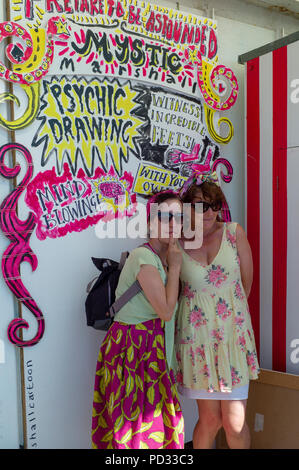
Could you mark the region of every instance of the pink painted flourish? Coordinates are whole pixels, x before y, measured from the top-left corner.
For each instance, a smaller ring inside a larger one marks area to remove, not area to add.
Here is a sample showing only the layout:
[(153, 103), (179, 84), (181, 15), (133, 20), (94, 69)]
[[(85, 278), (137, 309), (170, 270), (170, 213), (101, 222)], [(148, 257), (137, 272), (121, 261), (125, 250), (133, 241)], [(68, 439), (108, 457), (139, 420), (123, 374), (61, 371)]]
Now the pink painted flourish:
[[(119, 178), (112, 166), (107, 174), (99, 166), (92, 177), (88, 177), (82, 168), (73, 176), (67, 163), (65, 163), (62, 175), (58, 176), (54, 167), (50, 170), (38, 173), (34, 179), (28, 184), (25, 201), (35, 214), (37, 226), (36, 234), (39, 239), (43, 240), (48, 237), (55, 238), (64, 236), (74, 231), (80, 232), (95, 224), (100, 220), (107, 221), (117, 218), (129, 217), (135, 213), (137, 205), (136, 195), (131, 193), (134, 178), (132, 174), (125, 171)], [(103, 203), (103, 209), (100, 208)]]
[(23, 145), (15, 143), (3, 145), (0, 149), (0, 174), (6, 178), (10, 179), (16, 177), (19, 173), (21, 168), (19, 164), (13, 168), (9, 168), (4, 164), (4, 160), (6, 153), (12, 150), (16, 150), (24, 156), (28, 166), (24, 178), (12, 192), (5, 198), (0, 207), (0, 226), (2, 231), (11, 242), (5, 251), (2, 257), (2, 272), (6, 283), (18, 300), (30, 310), (36, 319), (38, 328), (35, 336), (30, 340), (21, 340), (17, 333), (20, 329), (24, 328), (29, 329), (29, 324), (24, 319), (20, 318), (15, 319), (9, 324), (8, 331), (8, 337), (11, 342), (19, 347), (25, 347), (32, 346), (39, 342), (44, 333), (45, 325), (44, 318), (42, 313), (34, 300), (23, 284), (20, 273), (20, 264), (25, 261), (29, 263), (34, 272), (38, 264), (36, 255), (32, 251), (29, 245), (29, 241), (36, 224), (34, 219), (34, 215), (30, 212), (27, 220), (23, 221), (18, 218), (16, 212), (16, 208), (18, 200), (31, 178), (33, 173), (33, 167), (31, 154)]
[(217, 111), (225, 111), (230, 109), (235, 103), (237, 99), (239, 89), (237, 79), (235, 75), (232, 70), (227, 67), (223, 65), (218, 65), (214, 67), (209, 78), (211, 85), (215, 94), (220, 96), (224, 90), (220, 82), (217, 87), (217, 81), (223, 77), (225, 81), (229, 83), (230, 89), (230, 93), (227, 99), (222, 103), (220, 99), (216, 100), (207, 92), (206, 87), (204, 73), (204, 67), (203, 67), (201, 54), (198, 52), (197, 56), (198, 62), (197, 77), (197, 81), (204, 99), (207, 105), (211, 108)]

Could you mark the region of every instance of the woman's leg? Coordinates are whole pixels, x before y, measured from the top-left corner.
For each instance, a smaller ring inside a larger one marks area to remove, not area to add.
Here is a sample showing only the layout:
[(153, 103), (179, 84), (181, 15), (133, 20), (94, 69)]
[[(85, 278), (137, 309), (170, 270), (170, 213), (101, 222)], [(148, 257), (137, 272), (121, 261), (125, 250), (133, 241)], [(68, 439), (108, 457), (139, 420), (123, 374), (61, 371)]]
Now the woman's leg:
[(194, 430), (193, 435), (193, 449), (211, 449), (215, 438), (219, 429), (220, 429), (222, 425), (221, 416), (221, 402), (218, 400), (196, 400), (198, 408), (199, 418)]
[(234, 449), (250, 449), (250, 434), (249, 429), (245, 420), (245, 416), (246, 410), (247, 400), (221, 400), (222, 424), (225, 431), (227, 441), (229, 448)]

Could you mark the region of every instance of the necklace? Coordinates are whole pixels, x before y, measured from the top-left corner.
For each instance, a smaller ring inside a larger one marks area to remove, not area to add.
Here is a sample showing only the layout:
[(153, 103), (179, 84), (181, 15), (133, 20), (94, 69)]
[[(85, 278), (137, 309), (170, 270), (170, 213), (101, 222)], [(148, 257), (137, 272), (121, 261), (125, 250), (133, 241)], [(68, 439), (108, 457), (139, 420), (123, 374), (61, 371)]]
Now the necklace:
[(146, 242), (144, 245), (149, 247), (153, 253), (157, 255), (159, 258), (163, 266), (166, 270), (168, 270), (168, 266), (167, 264), (163, 262), (161, 258), (157, 252), (152, 246), (150, 243), (151, 242)]

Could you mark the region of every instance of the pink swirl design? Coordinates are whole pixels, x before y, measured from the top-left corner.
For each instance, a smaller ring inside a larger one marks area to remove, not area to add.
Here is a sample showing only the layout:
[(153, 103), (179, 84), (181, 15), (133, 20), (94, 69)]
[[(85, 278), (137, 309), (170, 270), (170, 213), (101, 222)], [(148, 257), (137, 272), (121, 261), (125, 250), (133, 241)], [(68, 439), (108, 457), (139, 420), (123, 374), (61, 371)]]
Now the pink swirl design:
[(228, 183), (232, 180), (233, 172), (233, 168), (230, 162), (226, 159), (222, 158), (219, 158), (215, 160), (212, 166), (212, 171), (216, 171), (216, 169), (219, 164), (223, 164), (225, 167), (227, 171), (227, 174), (224, 174), (222, 170), (222, 168), (220, 172), (221, 176), (221, 178), (224, 182)]
[(8, 337), (11, 343), (19, 347), (23, 347), (32, 346), (40, 341), (44, 333), (45, 325), (42, 313), (28, 291), (23, 284), (20, 274), (20, 266), (23, 261), (29, 262), (34, 272), (38, 264), (36, 255), (32, 251), (29, 245), (29, 241), (36, 224), (34, 214), (30, 212), (27, 220), (23, 221), (18, 218), (16, 212), (17, 202), (32, 177), (33, 171), (32, 157), (30, 153), (23, 145), (15, 143), (3, 145), (0, 149), (0, 174), (5, 178), (10, 179), (16, 177), (19, 173), (21, 168), (19, 164), (12, 168), (7, 167), (4, 163), (4, 159), (7, 152), (11, 150), (18, 150), (24, 157), (28, 165), (24, 178), (12, 192), (5, 198), (0, 207), (0, 226), (2, 231), (11, 242), (5, 251), (2, 257), (2, 270), (6, 284), (16, 297), (20, 301), (32, 312), (38, 323), (38, 329), (36, 335), (30, 340), (21, 340), (17, 333), (22, 328), (29, 329), (29, 324), (23, 318), (16, 318), (8, 325)]
[(227, 67), (223, 65), (218, 65), (214, 67), (211, 73), (210, 77), (210, 81), (216, 95), (220, 94), (218, 93), (216, 85), (216, 80), (222, 77), (224, 77), (228, 82), (230, 86), (230, 93), (227, 99), (223, 102), (219, 102), (209, 95), (206, 89), (205, 81), (203, 72), (203, 68), (201, 55), (199, 52), (197, 56), (198, 60), (197, 81), (204, 99), (207, 105), (213, 109), (217, 111), (225, 111), (231, 108), (235, 103), (237, 99), (239, 89), (237, 79), (235, 75), (232, 70)]
[[(217, 166), (220, 164), (224, 165), (227, 171), (227, 175), (221, 170), (220, 172), (221, 178), (224, 182), (228, 183), (232, 180), (233, 172), (233, 168), (230, 162), (223, 158), (219, 158), (214, 161), (211, 171), (209, 166), (210, 158), (207, 163), (203, 164), (196, 164), (192, 165), (192, 169), (197, 169), (197, 171), (206, 172), (209, 174), (216, 171)], [(232, 220), (230, 210), (227, 202), (223, 202), (221, 210), (223, 222), (231, 222)], [(188, 179), (186, 183), (188, 188)], [(206, 168), (208, 164), (208, 169)], [(192, 179), (191, 181), (193, 181), (193, 177)]]
[(222, 205), (221, 212), (222, 218), (224, 222), (230, 222), (232, 221), (231, 214), (229, 207), (226, 201)]
[[(219, 159), (215, 160), (212, 167), (212, 171), (215, 171), (217, 167), (219, 164), (223, 164), (227, 170), (227, 174), (223, 174), (222, 168), (220, 172), (221, 176), (221, 178), (224, 182), (228, 183), (232, 180), (233, 172), (233, 168), (229, 161), (223, 158), (217, 158)], [(230, 210), (228, 205), (225, 201), (222, 205), (222, 217), (225, 223), (226, 222), (231, 222), (232, 220)]]

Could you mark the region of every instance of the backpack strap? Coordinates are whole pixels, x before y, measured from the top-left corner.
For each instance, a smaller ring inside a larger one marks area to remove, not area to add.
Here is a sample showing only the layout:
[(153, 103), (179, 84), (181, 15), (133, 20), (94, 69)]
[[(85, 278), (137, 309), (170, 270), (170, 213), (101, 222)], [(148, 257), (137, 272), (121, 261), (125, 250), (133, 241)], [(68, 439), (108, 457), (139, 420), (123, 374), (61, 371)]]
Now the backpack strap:
[(121, 253), (121, 257), (119, 263), (118, 269), (121, 270), (122, 270), (123, 267), (128, 256), (129, 252), (127, 251), (128, 252), (123, 252)]
[(93, 286), (98, 278), (98, 276), (97, 276), (91, 280), (88, 284), (86, 290), (86, 291), (88, 294), (91, 290)]
[(142, 290), (141, 286), (138, 280), (137, 280), (112, 304), (112, 305), (109, 310), (110, 316), (110, 317), (114, 317), (115, 314), (130, 300)]

